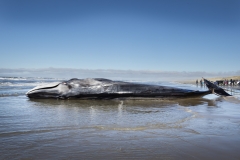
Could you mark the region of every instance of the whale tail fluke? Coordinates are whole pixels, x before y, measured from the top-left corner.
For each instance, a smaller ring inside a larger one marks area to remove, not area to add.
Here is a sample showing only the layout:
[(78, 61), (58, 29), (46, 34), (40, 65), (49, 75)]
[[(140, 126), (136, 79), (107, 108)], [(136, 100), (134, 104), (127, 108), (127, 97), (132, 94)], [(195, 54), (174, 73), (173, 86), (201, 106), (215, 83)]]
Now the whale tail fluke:
[(219, 87), (211, 82), (203, 78), (204, 82), (210, 91), (213, 91), (211, 92), (221, 96), (232, 96), (223, 90), (225, 89), (223, 89), (220, 87)]

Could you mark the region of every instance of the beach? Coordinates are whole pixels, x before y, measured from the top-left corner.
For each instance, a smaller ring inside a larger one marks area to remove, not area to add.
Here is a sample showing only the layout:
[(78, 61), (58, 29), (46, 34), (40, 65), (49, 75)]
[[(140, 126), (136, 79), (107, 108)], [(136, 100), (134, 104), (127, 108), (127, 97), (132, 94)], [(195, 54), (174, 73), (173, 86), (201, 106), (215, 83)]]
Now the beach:
[[(232, 79), (235, 80), (239, 80), (240, 82), (240, 76), (230, 76), (226, 77), (214, 77), (206, 78), (209, 80), (213, 82), (221, 80), (228, 80)], [(201, 78), (194, 79), (190, 79), (178, 81), (179, 83), (188, 84), (196, 84), (196, 80), (200, 81), (202, 78), (200, 77)]]
[[(166, 159), (170, 160), (181, 159), (240, 159), (240, 117), (240, 96), (237, 94), (232, 97), (221, 97), (211, 94), (203, 97), (147, 100), (69, 100), (43, 99), (30, 99), (24, 94), (30, 89), (40, 84), (45, 84), (51, 82), (61, 81), (61, 79), (28, 78), (8, 77), (1, 77), (0, 80), (0, 147), (1, 152), (0, 159)], [(206, 90), (205, 86), (197, 86), (194, 84), (186, 84), (175, 82), (148, 82), (143, 83), (172, 86), (186, 89), (199, 90)]]
[(1, 55), (0, 62), (0, 160), (180, 160), (240, 160), (240, 71), (239, 67), (240, 51), (239, 43), (240, 31), (240, 0), (223, 1), (177, 0), (95, 0), (91, 1), (75, 0), (71, 1), (53, 0), (2, 0), (0, 4), (0, 51)]

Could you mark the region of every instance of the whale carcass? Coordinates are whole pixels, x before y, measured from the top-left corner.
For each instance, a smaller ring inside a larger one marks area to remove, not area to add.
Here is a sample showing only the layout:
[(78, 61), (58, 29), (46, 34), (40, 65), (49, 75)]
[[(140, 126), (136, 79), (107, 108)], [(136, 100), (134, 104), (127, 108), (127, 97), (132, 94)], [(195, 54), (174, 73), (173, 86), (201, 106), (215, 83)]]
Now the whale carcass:
[(35, 87), (26, 93), (29, 98), (44, 98), (67, 99), (73, 98), (88, 99), (103, 99), (126, 98), (152, 98), (175, 97), (201, 96), (214, 92), (220, 95), (229, 96), (224, 90), (205, 79), (204, 80), (209, 90), (205, 91), (200, 91), (190, 90), (165, 86), (145, 84), (129, 82), (119, 81), (115, 81), (107, 79), (99, 78), (78, 79), (74, 78), (67, 81)]

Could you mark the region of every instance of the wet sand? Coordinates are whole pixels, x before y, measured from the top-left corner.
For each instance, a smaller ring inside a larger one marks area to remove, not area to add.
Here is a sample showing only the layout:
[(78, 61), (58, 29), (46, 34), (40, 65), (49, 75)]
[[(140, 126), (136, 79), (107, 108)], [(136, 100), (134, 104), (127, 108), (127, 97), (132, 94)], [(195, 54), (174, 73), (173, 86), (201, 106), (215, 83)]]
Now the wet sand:
[(219, 97), (212, 95), (201, 98), (168, 99), (154, 100), (105, 100), (101, 101), (73, 100), (31, 100), (24, 96), (8, 97), (0, 97), (0, 132), (1, 152), (0, 159), (168, 159), (172, 160), (183, 159), (240, 159), (240, 110), (239, 103), (233, 103)]
[[(228, 77), (217, 77), (205, 78), (211, 81), (224, 80), (230, 80), (231, 79), (236, 80), (240, 80), (240, 76), (232, 76)], [(192, 80), (194, 79), (188, 80), (177, 81), (180, 83), (187, 84), (196, 84), (196, 80), (200, 81), (201, 79), (201, 77), (197, 78), (199, 79), (196, 79)]]
[[(212, 94), (202, 97), (195, 98), (142, 100), (68, 100), (40, 99), (36, 100), (27, 98), (24, 94), (36, 84), (39, 84), (40, 79), (21, 79), (17, 80), (10, 78), (3, 78), (0, 89), (0, 123), (0, 159), (111, 159), (166, 159), (170, 160), (189, 159), (240, 159), (240, 99), (240, 95), (222, 98)], [(175, 87), (196, 90), (207, 90), (202, 86), (197, 86), (194, 84), (170, 83), (166, 82), (156, 82), (155, 84), (169, 85)], [(55, 80), (42, 79), (47, 83)]]

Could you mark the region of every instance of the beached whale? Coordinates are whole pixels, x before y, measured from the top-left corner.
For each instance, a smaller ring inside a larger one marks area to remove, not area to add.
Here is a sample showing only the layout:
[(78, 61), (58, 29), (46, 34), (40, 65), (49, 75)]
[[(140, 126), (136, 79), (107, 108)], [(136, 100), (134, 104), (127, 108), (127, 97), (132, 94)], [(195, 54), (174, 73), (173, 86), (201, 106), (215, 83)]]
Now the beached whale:
[(209, 90), (207, 91), (199, 91), (183, 89), (165, 86), (135, 83), (130, 82), (118, 81), (114, 81), (107, 79), (100, 78), (88, 79), (74, 79), (70, 79), (70, 80), (58, 83), (53, 83), (42, 86), (38, 86), (32, 89), (26, 93), (29, 98), (46, 98), (67, 99), (71, 98), (90, 99), (103, 99), (126, 98), (152, 98), (175, 97), (181, 97), (198, 96), (202, 96), (213, 92), (219, 95), (226, 96), (231, 96), (221, 88), (215, 85), (208, 80), (204, 79), (205, 83)]

